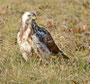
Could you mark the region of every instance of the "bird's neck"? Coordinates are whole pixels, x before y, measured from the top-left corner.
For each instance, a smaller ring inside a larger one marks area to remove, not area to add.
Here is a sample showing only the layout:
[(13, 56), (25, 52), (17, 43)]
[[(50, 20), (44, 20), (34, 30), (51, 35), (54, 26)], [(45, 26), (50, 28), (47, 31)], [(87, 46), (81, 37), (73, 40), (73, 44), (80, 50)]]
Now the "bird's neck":
[(29, 36), (30, 36), (32, 31), (31, 24), (26, 24), (23, 28), (23, 24), (22, 27), (20, 30), (20, 39), (22, 40), (24, 40), (22, 39), (27, 40)]
[(31, 26), (32, 26), (32, 28), (36, 29), (34, 28), (38, 27), (37, 23), (35, 22), (33, 22)]
[(22, 28), (20, 30), (20, 37), (21, 39), (25, 39), (25, 40), (31, 37), (31, 36), (35, 31), (37, 27), (37, 23), (35, 22), (31, 23), (33, 24), (28, 24), (22, 25)]

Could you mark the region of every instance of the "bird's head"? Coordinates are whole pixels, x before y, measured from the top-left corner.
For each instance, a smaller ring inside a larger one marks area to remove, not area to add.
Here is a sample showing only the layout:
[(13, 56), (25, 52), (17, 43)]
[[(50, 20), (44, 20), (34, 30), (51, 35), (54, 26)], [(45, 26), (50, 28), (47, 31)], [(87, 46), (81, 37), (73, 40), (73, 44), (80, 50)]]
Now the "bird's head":
[(22, 16), (22, 24), (24, 28), (25, 24), (33, 24), (31, 23), (35, 22), (36, 18), (36, 14), (32, 12), (25, 12)]

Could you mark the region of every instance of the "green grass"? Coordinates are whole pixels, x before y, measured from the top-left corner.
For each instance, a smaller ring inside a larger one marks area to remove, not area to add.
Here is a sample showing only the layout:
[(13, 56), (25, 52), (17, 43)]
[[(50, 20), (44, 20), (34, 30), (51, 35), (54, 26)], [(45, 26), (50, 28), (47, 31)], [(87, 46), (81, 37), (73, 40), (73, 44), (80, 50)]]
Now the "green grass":
[[(90, 32), (90, 2), (87, 0), (0, 0), (0, 26), (2, 30), (2, 41), (0, 44), (0, 84), (90, 84), (90, 36), (85, 34)], [(49, 20), (52, 24), (52, 28), (50, 32), (52, 35), (56, 43), (59, 47), (66, 54), (70, 57), (69, 61), (58, 60), (57, 58), (52, 58), (51, 56), (50, 60), (51, 60), (49, 65), (45, 65), (44, 63), (40, 65), (39, 63), (39, 59), (35, 57), (30, 58), (30, 61), (26, 62), (25, 62), (20, 53), (18, 44), (14, 43), (16, 42), (16, 36), (20, 28), (21, 17), (22, 13), (28, 11), (33, 11), (37, 13), (37, 23), (41, 26), (47, 28), (48, 31), (48, 24)], [(80, 33), (79, 29), (83, 30), (84, 31)], [(84, 25), (86, 25), (85, 29), (84, 30)]]

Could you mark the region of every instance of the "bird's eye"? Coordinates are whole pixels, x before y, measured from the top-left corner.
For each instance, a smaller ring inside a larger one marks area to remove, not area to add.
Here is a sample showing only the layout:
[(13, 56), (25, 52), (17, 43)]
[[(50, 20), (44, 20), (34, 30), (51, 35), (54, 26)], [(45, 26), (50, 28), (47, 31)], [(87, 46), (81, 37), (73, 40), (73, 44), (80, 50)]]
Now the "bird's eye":
[(31, 15), (28, 15), (29, 18)]

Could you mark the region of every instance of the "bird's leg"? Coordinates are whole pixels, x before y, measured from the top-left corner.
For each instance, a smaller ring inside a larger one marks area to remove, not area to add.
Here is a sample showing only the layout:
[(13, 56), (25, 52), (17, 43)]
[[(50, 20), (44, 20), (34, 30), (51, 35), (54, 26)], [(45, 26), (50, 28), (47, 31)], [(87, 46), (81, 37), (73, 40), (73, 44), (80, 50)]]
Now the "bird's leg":
[(26, 62), (27, 60), (28, 62), (28, 57), (26, 52), (23, 52), (22, 55)]
[(41, 59), (40, 62), (41, 63), (47, 65), (51, 64), (50, 63), (50, 59), (49, 58), (47, 59), (43, 58), (39, 58)]
[(41, 57), (38, 63), (38, 65), (41, 65), (42, 64), (42, 60)]

